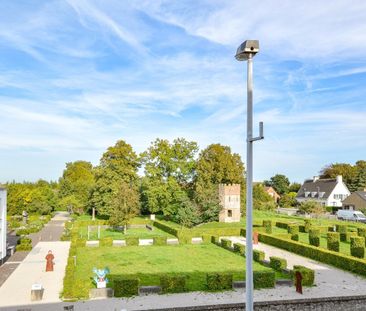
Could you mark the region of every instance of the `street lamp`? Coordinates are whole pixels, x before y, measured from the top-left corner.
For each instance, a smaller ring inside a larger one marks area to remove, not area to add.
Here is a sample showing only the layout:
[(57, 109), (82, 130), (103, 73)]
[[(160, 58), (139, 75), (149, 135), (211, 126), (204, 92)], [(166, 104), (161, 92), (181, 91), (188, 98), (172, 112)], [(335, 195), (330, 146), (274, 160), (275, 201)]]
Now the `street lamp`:
[(253, 311), (253, 241), (252, 232), (253, 222), (252, 207), (253, 193), (252, 189), (253, 179), (253, 141), (264, 139), (263, 132), (263, 122), (259, 123), (259, 137), (253, 137), (253, 88), (252, 84), (253, 66), (253, 58), (255, 54), (259, 52), (259, 40), (245, 40), (238, 48), (235, 57), (238, 61), (247, 61), (247, 164), (246, 162), (247, 168), (246, 180), (247, 184), (246, 201), (246, 278), (246, 311)]

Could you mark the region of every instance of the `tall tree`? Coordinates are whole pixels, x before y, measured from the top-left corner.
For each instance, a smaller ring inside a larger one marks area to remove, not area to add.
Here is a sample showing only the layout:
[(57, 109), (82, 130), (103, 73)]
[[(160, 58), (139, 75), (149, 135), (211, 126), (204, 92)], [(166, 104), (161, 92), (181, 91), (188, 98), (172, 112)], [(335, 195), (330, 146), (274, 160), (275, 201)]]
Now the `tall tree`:
[(136, 186), (138, 183), (138, 178), (137, 171), (140, 165), (136, 154), (133, 150), (131, 146), (121, 139), (113, 146), (108, 148), (100, 160), (100, 164), (95, 171), (96, 180), (90, 203), (92, 208), (93, 206), (99, 214), (110, 216), (111, 214), (111, 202), (115, 194), (117, 193), (122, 182), (124, 182), (132, 186)]
[(225, 184), (241, 184), (241, 202), (244, 207), (245, 197), (244, 166), (240, 157), (237, 153), (232, 153), (230, 147), (217, 144), (210, 145), (200, 153), (197, 163), (195, 183), (195, 199), (199, 207), (201, 215), (203, 215), (205, 221), (209, 221), (218, 220), (218, 215), (221, 208), (219, 203), (218, 186), (220, 183)]
[(278, 194), (282, 195), (288, 192), (290, 183), (288, 178), (284, 175), (280, 174), (275, 174), (277, 175), (272, 176), (269, 181), (266, 181), (264, 182), (266, 186), (270, 186), (273, 187)]
[(335, 177), (342, 174), (343, 180), (347, 186), (348, 187), (350, 187), (352, 183), (352, 180), (356, 177), (357, 171), (355, 167), (350, 164), (346, 163), (336, 163), (325, 166), (320, 172), (321, 176), (319, 177), (324, 178), (337, 178)]
[(276, 203), (275, 203), (273, 198), (266, 192), (263, 185), (259, 183), (256, 183), (253, 187), (253, 207), (254, 209), (263, 210), (274, 210), (276, 207)]

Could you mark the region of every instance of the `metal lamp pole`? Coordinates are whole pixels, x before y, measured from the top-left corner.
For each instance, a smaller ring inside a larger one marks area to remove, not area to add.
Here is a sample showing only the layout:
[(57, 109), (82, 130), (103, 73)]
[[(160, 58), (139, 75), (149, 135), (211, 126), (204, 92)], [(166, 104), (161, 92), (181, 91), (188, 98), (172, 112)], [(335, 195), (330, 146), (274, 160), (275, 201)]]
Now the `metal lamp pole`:
[(260, 133), (258, 137), (253, 137), (253, 61), (253, 57), (259, 50), (259, 42), (256, 40), (247, 40), (239, 46), (236, 56), (235, 56), (237, 60), (242, 61), (247, 60), (247, 164), (246, 162), (247, 168), (246, 181), (247, 185), (246, 196), (246, 311), (253, 311), (253, 236), (252, 232), (253, 222), (253, 209), (252, 205), (253, 197), (253, 141), (264, 139), (263, 132), (263, 122), (259, 122), (259, 131)]

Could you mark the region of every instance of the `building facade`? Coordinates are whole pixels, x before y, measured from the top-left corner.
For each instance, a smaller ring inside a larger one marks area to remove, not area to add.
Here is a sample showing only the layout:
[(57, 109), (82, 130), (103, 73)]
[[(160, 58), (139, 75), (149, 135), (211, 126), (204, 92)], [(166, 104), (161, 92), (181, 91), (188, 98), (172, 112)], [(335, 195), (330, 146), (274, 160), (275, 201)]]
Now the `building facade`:
[(366, 210), (366, 189), (363, 190), (365, 191), (357, 191), (353, 193), (345, 199), (342, 203), (342, 207), (343, 209), (352, 210)]
[(220, 204), (222, 208), (219, 214), (219, 222), (240, 222), (241, 213), (240, 210), (240, 184), (234, 184), (230, 185), (220, 184), (219, 187), (219, 196)]
[(350, 192), (347, 187), (343, 181), (342, 176), (338, 175), (335, 179), (320, 179), (317, 175), (312, 179), (306, 180), (298, 192), (296, 198), (297, 202), (301, 203), (307, 201), (315, 201), (324, 206), (342, 207), (342, 201), (346, 199), (350, 194)]
[(281, 197), (275, 190), (274, 188), (270, 186), (268, 188), (267, 186), (265, 187), (264, 188), (267, 194), (269, 194), (273, 199), (277, 204), (278, 202)]
[(6, 189), (0, 186), (0, 260), (1, 260), (6, 256), (7, 248), (7, 219), (6, 221), (7, 213), (7, 193)]

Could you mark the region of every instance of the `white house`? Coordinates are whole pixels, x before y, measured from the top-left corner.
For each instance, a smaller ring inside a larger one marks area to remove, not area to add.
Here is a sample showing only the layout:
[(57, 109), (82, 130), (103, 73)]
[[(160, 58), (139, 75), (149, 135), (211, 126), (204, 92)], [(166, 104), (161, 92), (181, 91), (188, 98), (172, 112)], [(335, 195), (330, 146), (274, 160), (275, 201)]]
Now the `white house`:
[(296, 199), (299, 203), (310, 200), (315, 201), (319, 203), (323, 206), (329, 206), (342, 207), (342, 201), (350, 195), (350, 192), (345, 184), (342, 179), (342, 176), (338, 175), (335, 179), (320, 179), (317, 175), (312, 179), (306, 180), (299, 190), (297, 194)]
[(0, 260), (2, 260), (6, 255), (7, 247), (7, 223), (6, 219), (7, 213), (7, 203), (6, 201), (7, 197), (7, 193), (6, 189), (5, 189), (0, 186)]

